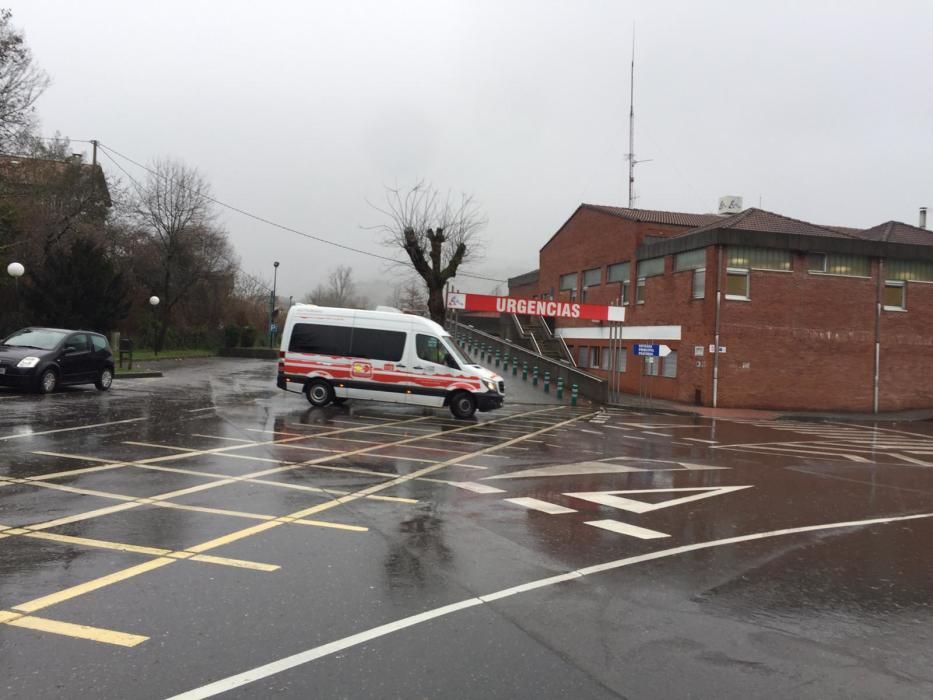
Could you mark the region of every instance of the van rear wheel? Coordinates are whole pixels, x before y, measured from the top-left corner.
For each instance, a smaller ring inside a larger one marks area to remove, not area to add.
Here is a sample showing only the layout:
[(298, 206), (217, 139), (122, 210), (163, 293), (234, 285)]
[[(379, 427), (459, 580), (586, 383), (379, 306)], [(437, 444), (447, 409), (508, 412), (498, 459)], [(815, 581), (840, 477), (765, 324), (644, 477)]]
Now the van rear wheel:
[(326, 406), (334, 400), (334, 392), (330, 383), (323, 379), (314, 379), (306, 386), (306, 393), (308, 401), (313, 405), (319, 407)]
[(455, 393), (451, 398), (449, 405), (451, 411), (454, 416), (459, 419), (468, 419), (472, 417), (476, 411), (477, 405), (475, 398), (468, 392), (463, 391)]

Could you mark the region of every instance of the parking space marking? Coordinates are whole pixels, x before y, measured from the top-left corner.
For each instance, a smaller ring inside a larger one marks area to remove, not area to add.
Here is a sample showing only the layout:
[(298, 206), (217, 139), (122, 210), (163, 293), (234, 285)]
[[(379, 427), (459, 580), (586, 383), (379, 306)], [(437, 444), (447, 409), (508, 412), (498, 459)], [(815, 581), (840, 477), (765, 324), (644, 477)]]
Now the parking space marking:
[(449, 485), (476, 493), (488, 494), (491, 493), (504, 493), (505, 490), (478, 483), (469, 481), (456, 481), (437, 479), (425, 477), (420, 477), (418, 480)]
[(87, 430), (102, 427), (132, 423), (147, 420), (146, 417), (135, 418), (116, 421), (64, 428), (37, 432), (19, 433), (0, 437), (0, 441), (40, 436), (52, 434), (82, 430)]
[[(5, 620), (0, 617), (0, 621), (12, 626), (71, 637), (126, 647), (133, 647), (149, 639), (149, 637), (119, 632), (90, 626), (59, 621), (28, 615), (19, 615)], [(0, 611), (1, 615), (7, 611)]]
[[(317, 525), (345, 529), (358, 527), (320, 521), (306, 521), (306, 517), (370, 495), (449, 466), (510, 446), (523, 440), (584, 418), (584, 415), (576, 415), (535, 432), (472, 452), (458, 455), (447, 460), (331, 500), (297, 512), (251, 526), (165, 556), (159, 556), (151, 560), (15, 606), (13, 610), (22, 613), (30, 613), (154, 570), (180, 560), (199, 556), (212, 549), (265, 531), (289, 522), (303, 521)], [(425, 438), (418, 436), (306, 461), (257, 473), (251, 476), (265, 475), (319, 464), (324, 462), (370, 452), (395, 445), (406, 445)], [(200, 491), (241, 480), (237, 478), (224, 478), (203, 484), (170, 492), (147, 500), (165, 501), (171, 497)], [(214, 454), (244, 447), (237, 445), (215, 450), (184, 452), (132, 463), (116, 463), (122, 466), (139, 466), (147, 462), (162, 461), (201, 454)], [(92, 511), (98, 515), (140, 506), (134, 501)], [(83, 513), (40, 524), (46, 529), (55, 525), (87, 518), (89, 514)], [(564, 407), (557, 406), (531, 411), (524, 415), (553, 411)], [(475, 424), (458, 427), (447, 432), (460, 432), (476, 428)], [(510, 420), (513, 416), (505, 416), (489, 423)], [(116, 468), (114, 464), (100, 465), (107, 468)], [(38, 529), (36, 525), (28, 529)]]
[(517, 498), (503, 499), (507, 502), (532, 510), (543, 512), (551, 515), (575, 513), (575, 509), (569, 508), (545, 501), (530, 497), (521, 497)]
[(634, 537), (645, 540), (650, 539), (668, 538), (670, 535), (649, 529), (637, 526), (611, 519), (605, 519), (596, 521), (586, 521), (584, 524), (610, 531), (615, 533)]
[(673, 547), (611, 561), (540, 579), (429, 610), (344, 637), (218, 680), (171, 697), (169, 700), (202, 700), (233, 690), (386, 635), (466, 609), (530, 591), (645, 562), (673, 557), (681, 554), (762, 539), (773, 538), (826, 530), (862, 527), (933, 517), (933, 512), (913, 515), (866, 519), (867, 520), (829, 523), (755, 533)]
[(190, 435), (193, 437), (198, 437), (210, 439), (215, 439), (219, 440), (232, 441), (246, 443), (253, 442), (253, 441), (241, 438), (237, 438), (224, 436), (218, 436), (194, 433)]

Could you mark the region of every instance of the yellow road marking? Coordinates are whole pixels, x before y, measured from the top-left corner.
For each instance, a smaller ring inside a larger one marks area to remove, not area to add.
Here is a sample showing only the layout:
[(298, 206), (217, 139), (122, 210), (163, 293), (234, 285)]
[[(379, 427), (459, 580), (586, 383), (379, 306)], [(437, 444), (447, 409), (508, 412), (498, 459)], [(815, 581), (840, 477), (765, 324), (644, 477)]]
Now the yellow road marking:
[(238, 442), (245, 443), (252, 443), (253, 441), (240, 438), (229, 437), (225, 436), (218, 436), (202, 434), (191, 434), (192, 437), (200, 437), (204, 438), (222, 440)]
[(12, 607), (16, 611), (30, 613), (73, 598), (128, 579), (173, 563), (176, 560), (165, 557), (160, 557), (68, 588), (58, 592), (35, 599)]
[(191, 560), (206, 563), (216, 564), (256, 570), (270, 572), (278, 570), (280, 567), (276, 565), (265, 564), (256, 562), (200, 554), (191, 556)]
[[(300, 520), (306, 515), (361, 498), (438, 470), (451, 464), (455, 464), (510, 445), (586, 417), (582, 414), (499, 445), (494, 445), (475, 452), (468, 453), (391, 480), (375, 485), (333, 500), (326, 504), (294, 513), (287, 517), (293, 522)], [(161, 556), (147, 562), (14, 606), (15, 611), (29, 613), (114, 584), (170, 564), (179, 560), (168, 556)], [(268, 530), (288, 522), (282, 518), (248, 527), (188, 548), (186, 552), (195, 552), (201, 555), (207, 551)], [(412, 438), (360, 449), (335, 456), (324, 457), (266, 472), (283, 471), (364, 453), (392, 445), (408, 444), (426, 437), (417, 436)], [(57, 623), (36, 618), (39, 625), (46, 625), (50, 629), (59, 624), (58, 629), (67, 629), (75, 634), (80, 631), (95, 630), (94, 635), (86, 638), (100, 638), (99, 632), (109, 632), (67, 623)], [(520, 414), (518, 417), (556, 410), (564, 407), (551, 407)], [(477, 425), (468, 425), (445, 432), (451, 433), (472, 429)], [(113, 507), (113, 510), (135, 507), (137, 503), (126, 503)], [(507, 416), (497, 421), (490, 421), (484, 425), (512, 419), (516, 416)], [(210, 452), (216, 452), (243, 447), (238, 445), (231, 448), (222, 448)], [(131, 636), (123, 635), (122, 640), (128, 643)], [(210, 487), (220, 482), (212, 482), (203, 486)], [(25, 618), (14, 618), (9, 624)], [(161, 461), (167, 458), (156, 458), (151, 461)], [(180, 456), (191, 456), (187, 451)], [(180, 455), (169, 455), (173, 460)], [(231, 484), (234, 480), (222, 480)], [(112, 635), (122, 635), (113, 631)]]
[(0, 623), (5, 623), (18, 618), (24, 614), (11, 611), (4, 610), (0, 610)]
[(291, 522), (299, 524), (344, 530), (358, 532), (368, 532), (369, 528), (361, 526), (349, 525), (324, 521), (299, 519), (292, 519), (287, 522)]
[(104, 643), (126, 647), (134, 647), (150, 638), (149, 637), (119, 632), (90, 626), (53, 620), (32, 616), (22, 616), (5, 622), (9, 625), (29, 629)]
[(136, 502), (127, 502), (116, 505), (105, 507), (82, 513), (64, 517), (41, 523), (28, 525), (30, 529), (35, 530), (47, 529), (67, 524), (131, 509), (137, 507), (142, 504)]
[(174, 446), (159, 444), (131, 441), (123, 441), (123, 444), (131, 445), (135, 446), (148, 447), (192, 453), (193, 452), (199, 452), (199, 450), (191, 448), (186, 448)]

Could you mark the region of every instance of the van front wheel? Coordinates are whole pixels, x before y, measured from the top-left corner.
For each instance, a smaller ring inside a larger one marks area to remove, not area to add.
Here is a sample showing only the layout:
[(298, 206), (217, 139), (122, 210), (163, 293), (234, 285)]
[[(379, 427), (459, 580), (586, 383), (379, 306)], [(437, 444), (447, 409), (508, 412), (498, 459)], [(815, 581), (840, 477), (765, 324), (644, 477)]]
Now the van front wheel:
[(454, 394), (451, 398), (449, 404), (452, 414), (459, 419), (470, 419), (474, 414), (477, 407), (476, 401), (472, 394), (462, 391)]
[(325, 406), (333, 401), (334, 397), (334, 392), (330, 383), (323, 379), (315, 379), (308, 383), (306, 390), (307, 399), (313, 405), (319, 407)]

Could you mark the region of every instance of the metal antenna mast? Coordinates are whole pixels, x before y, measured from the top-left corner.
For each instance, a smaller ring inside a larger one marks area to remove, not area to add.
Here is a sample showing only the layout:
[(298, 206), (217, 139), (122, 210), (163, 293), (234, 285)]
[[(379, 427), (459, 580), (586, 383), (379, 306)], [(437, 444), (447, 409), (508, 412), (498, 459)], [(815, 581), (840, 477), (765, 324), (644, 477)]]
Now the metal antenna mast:
[(635, 199), (634, 188), (635, 177), (634, 172), (635, 165), (642, 162), (649, 162), (650, 159), (642, 160), (636, 160), (634, 150), (634, 71), (635, 49), (635, 29), (633, 23), (632, 53), (630, 79), (630, 102), (629, 135), (629, 152), (625, 155), (629, 163), (628, 174), (628, 207), (632, 208)]

